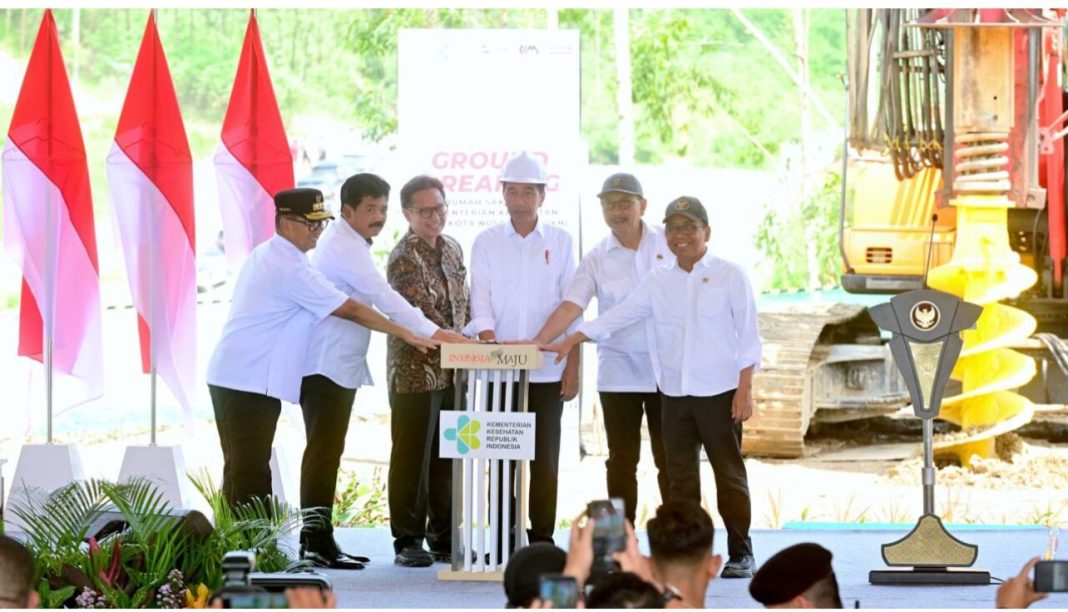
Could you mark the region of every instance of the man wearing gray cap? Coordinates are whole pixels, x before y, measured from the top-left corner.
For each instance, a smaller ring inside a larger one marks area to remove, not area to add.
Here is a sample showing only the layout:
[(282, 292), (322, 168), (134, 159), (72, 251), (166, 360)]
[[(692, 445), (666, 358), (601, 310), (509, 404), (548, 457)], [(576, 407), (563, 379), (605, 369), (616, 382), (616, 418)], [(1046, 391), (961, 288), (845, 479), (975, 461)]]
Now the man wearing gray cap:
[(584, 323), (562, 342), (547, 348), (562, 358), (584, 340), (603, 341), (616, 331), (648, 318), (653, 321), (656, 376), (661, 395), (662, 424), (671, 500), (701, 500), (698, 449), (703, 446), (712, 466), (716, 483), (718, 509), (727, 529), (729, 558), (722, 573), (723, 578), (751, 577), (755, 564), (750, 537), (751, 507), (746, 471), (741, 454), (742, 423), (752, 415), (752, 376), (759, 365), (761, 351), (754, 294), (741, 267), (712, 255), (706, 248), (711, 235), (706, 209), (697, 198), (682, 196), (668, 206), (664, 217), (666, 240), (676, 260), (651, 271), (621, 304), (596, 320)]
[[(663, 500), (668, 498), (668, 484), (661, 433), (660, 404), (650, 347), (654, 336), (652, 319), (645, 319), (617, 331), (598, 345), (598, 385), (609, 452), (605, 467), (608, 496), (624, 499), (627, 518), (634, 523), (637, 503), (637, 483), (636, 474), (641, 448), (641, 426), (644, 413), (649, 428), (652, 453), (657, 468), (659, 489)], [(535, 338), (539, 344), (546, 344), (559, 337), (582, 313), (596, 295), (599, 315), (603, 315), (626, 298), (650, 269), (666, 264), (670, 254), (662, 230), (641, 220), (647, 205), (640, 182), (630, 173), (616, 173), (605, 179), (599, 197), (604, 218), (612, 233), (595, 246), (583, 257), (575, 276), (562, 301)]]

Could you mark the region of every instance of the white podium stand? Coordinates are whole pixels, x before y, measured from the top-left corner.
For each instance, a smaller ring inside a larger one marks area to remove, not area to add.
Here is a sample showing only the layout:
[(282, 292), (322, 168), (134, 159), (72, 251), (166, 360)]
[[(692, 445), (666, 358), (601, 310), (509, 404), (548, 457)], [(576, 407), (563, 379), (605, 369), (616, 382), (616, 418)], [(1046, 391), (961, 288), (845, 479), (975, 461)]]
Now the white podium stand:
[(24, 526), (12, 511), (12, 506), (18, 503), (24, 503), (26, 496), (25, 488), (36, 489), (49, 493), (72, 482), (85, 479), (77, 446), (64, 444), (25, 444), (21, 449), (11, 486), (10, 493), (4, 512), (4, 521), (8, 529), (20, 529)]
[[(506, 541), (498, 548), (498, 537), (506, 537), (512, 521), (506, 495), (511, 489), (511, 459), (488, 458), (484, 456), (477, 458), (454, 458), (452, 478), (452, 563), (450, 568), (439, 571), (438, 580), (501, 581), (510, 552)], [(542, 356), (536, 345), (449, 344), (441, 346), (442, 368), (457, 369), (456, 392), (456, 410), (475, 420), (490, 413), (526, 413), (528, 409), (528, 372), (542, 366)], [(516, 550), (526, 545), (528, 460), (519, 460), (516, 471), (516, 527), (514, 535)], [(530, 458), (533, 457), (533, 422), (529, 422), (528, 435)], [(441, 440), (441, 457), (455, 456), (445, 453), (446, 440)], [(443, 425), (440, 436), (449, 437)], [(513, 404), (513, 393), (519, 399)], [(453, 436), (461, 436), (460, 432), (454, 431)]]
[(174, 509), (188, 508), (190, 499), (187, 483), (186, 466), (180, 446), (132, 445), (126, 448), (119, 474), (119, 482), (127, 483), (136, 478), (145, 478), (155, 483), (163, 499)]

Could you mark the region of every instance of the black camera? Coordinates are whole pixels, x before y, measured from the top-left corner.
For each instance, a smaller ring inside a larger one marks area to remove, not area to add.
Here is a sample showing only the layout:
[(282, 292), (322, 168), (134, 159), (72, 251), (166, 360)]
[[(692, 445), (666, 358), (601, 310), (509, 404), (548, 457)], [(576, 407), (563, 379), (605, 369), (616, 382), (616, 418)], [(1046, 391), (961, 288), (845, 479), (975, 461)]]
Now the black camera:
[(262, 587), (253, 585), (251, 579), (252, 572), (255, 567), (255, 557), (253, 553), (248, 551), (233, 551), (225, 554), (221, 563), (223, 574), (223, 587), (215, 594), (222, 602), (223, 608), (288, 608), (288, 601), (283, 593), (271, 593)]
[(609, 500), (597, 500), (589, 502), (587, 509), (587, 516), (595, 521), (593, 537), (593, 548), (594, 558), (592, 568), (595, 572), (617, 571), (621, 568), (613, 558), (614, 553), (624, 551), (626, 547), (626, 536), (624, 526), (625, 514), (624, 501), (619, 498), (613, 498)]
[(1037, 592), (1064, 592), (1068, 591), (1068, 560), (1050, 560), (1046, 561), (1038, 561), (1034, 568), (1034, 590)]

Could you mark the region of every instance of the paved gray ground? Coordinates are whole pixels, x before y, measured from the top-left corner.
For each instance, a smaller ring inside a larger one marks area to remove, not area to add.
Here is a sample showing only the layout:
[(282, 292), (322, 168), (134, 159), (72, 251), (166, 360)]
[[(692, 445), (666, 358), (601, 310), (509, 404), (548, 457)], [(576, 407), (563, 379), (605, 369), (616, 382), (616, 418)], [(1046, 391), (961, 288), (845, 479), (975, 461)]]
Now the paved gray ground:
[[(992, 608), (997, 585), (968, 587), (874, 586), (867, 583), (868, 570), (882, 568), (880, 545), (900, 538), (905, 532), (898, 530), (870, 529), (810, 529), (754, 530), (752, 537), (759, 562), (785, 547), (802, 541), (815, 541), (832, 550), (835, 556), (833, 561), (845, 605), (851, 608), (855, 599), (865, 608)], [(498, 583), (458, 582), (439, 582), (435, 576), (443, 564), (417, 569), (403, 568), (393, 565), (392, 542), (388, 528), (346, 529), (337, 531), (337, 539), (347, 551), (371, 556), (372, 564), (363, 571), (327, 571), (334, 583), (342, 608), (504, 608), (503, 587)], [(976, 568), (988, 569), (995, 577), (1005, 578), (1015, 574), (1027, 559), (1044, 551), (1048, 537), (1047, 530), (1034, 528), (952, 528), (958, 539), (981, 546)], [(756, 608), (760, 606), (748, 596), (748, 580), (717, 580), (710, 587), (706, 605), (710, 608)], [(1031, 606), (1037, 608), (1068, 608), (1068, 594), (1053, 594), (1050, 598)], [(725, 541), (725, 532), (717, 531), (716, 550), (720, 551)], [(566, 544), (567, 532), (558, 531), (556, 542)], [(638, 536), (644, 549), (645, 534), (639, 531)]]

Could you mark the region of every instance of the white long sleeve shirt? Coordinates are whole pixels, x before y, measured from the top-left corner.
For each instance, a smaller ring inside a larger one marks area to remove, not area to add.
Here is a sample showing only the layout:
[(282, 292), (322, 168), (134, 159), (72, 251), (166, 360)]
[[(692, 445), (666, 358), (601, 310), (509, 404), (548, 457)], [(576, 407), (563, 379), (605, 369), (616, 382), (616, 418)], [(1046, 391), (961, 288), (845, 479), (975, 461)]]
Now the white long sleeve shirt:
[[(650, 270), (674, 260), (674, 256), (668, 248), (662, 229), (652, 227), (642, 222), (642, 238), (636, 251), (625, 247), (612, 233), (582, 257), (574, 279), (563, 298), (585, 310), (595, 295), (598, 303), (598, 315), (602, 316), (625, 299)], [(614, 332), (598, 344), (598, 390), (609, 392), (656, 392), (657, 386), (652, 359), (651, 342), (656, 338), (652, 319), (648, 317)]]
[(709, 397), (737, 388), (740, 371), (750, 366), (759, 369), (761, 351), (755, 298), (750, 284), (743, 270), (735, 264), (706, 253), (689, 274), (679, 267), (674, 259), (669, 265), (653, 269), (623, 302), (595, 321), (583, 323), (577, 329), (594, 341), (602, 341), (614, 331), (652, 317), (655, 336), (654, 368), (661, 392), (672, 397), (692, 396)]
[[(368, 242), (342, 219), (329, 224), (323, 232), (311, 257), (311, 264), (318, 270), (338, 289), (356, 301), (373, 306), (395, 322), (412, 330), (421, 336), (429, 337), (439, 330), (437, 325), (427, 319), (419, 308), (413, 306), (393, 289), (375, 267)], [(321, 321), (312, 329), (307, 358), (303, 370), (304, 375), (321, 374), (342, 387), (351, 389), (374, 384), (365, 360), (372, 332), (368, 328), (344, 319), (332, 317)]]
[(293, 403), (299, 403), (302, 370), (309, 344), (309, 334), (316, 322), (326, 319), (342, 320), (329, 315), (347, 301), (347, 296), (336, 288), (318, 271), (311, 266), (306, 255), (285, 238), (277, 235), (253, 249), (240, 272), (234, 290), (230, 313), (208, 367), (207, 382), (212, 385), (265, 395)]
[[(525, 340), (535, 336), (564, 297), (565, 290), (570, 286), (575, 270), (571, 236), (564, 230), (544, 223), (539, 219), (534, 230), (525, 237), (520, 236), (509, 221), (486, 229), (476, 237), (471, 250), (471, 327), (477, 334), (491, 329), (498, 340)], [(531, 372), (529, 380), (536, 383), (560, 381), (565, 363), (555, 364), (551, 355), (545, 355), (543, 367)]]

